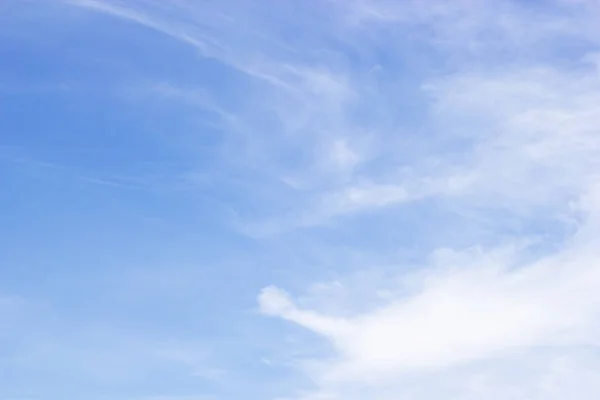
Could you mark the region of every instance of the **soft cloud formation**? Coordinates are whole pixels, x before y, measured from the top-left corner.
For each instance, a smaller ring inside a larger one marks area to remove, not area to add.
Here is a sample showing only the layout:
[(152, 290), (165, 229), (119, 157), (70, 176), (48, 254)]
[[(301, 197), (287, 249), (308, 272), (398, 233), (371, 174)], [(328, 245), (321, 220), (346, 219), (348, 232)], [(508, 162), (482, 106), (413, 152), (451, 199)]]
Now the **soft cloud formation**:
[[(524, 230), (517, 236), (498, 235), (493, 247), (437, 251), (415, 272), (401, 273), (392, 293), (369, 310), (342, 316), (296, 306), (288, 294), (275, 287), (265, 288), (259, 297), (260, 309), (315, 332), (331, 344), (334, 354), (304, 364), (303, 369), (315, 379), (317, 391), (298, 396), (303, 399), (434, 398), (442, 396), (460, 399), (522, 397), (537, 399), (562, 399), (572, 395), (592, 399), (600, 389), (596, 361), (600, 317), (599, 226), (598, 178), (600, 147), (598, 97), (600, 93), (598, 77), (587, 56), (575, 61), (577, 68), (530, 63), (507, 65), (501, 70), (473, 68), (430, 81), (422, 87), (431, 98), (434, 129), (464, 144), (450, 152), (429, 154), (434, 159), (412, 164), (409, 173), (392, 174), (385, 183), (346, 187), (330, 199), (345, 199), (332, 208), (340, 214), (439, 197), (465, 211), (476, 209), (486, 213), (504, 209), (526, 229), (556, 218), (562, 222), (565, 236), (557, 237), (550, 231), (542, 242), (544, 250), (534, 250), (535, 246), (507, 245), (530, 236)], [(559, 32), (535, 30), (536, 40), (559, 40), (555, 36), (579, 31), (576, 21), (555, 20)], [(401, 16), (362, 9), (370, 18), (399, 20)], [(529, 37), (516, 26), (515, 40)], [(478, 15), (468, 14), (479, 25)], [(517, 22), (522, 15), (510, 15)], [(351, 294), (354, 287), (343, 288)]]
[(347, 318), (339, 318), (296, 307), (285, 292), (273, 287), (265, 288), (259, 298), (261, 310), (301, 325), (330, 340), (337, 353), (336, 357), (319, 366), (324, 385), (346, 383), (385, 384), (396, 380), (408, 373), (429, 373), (482, 360), (513, 358), (531, 348), (568, 348), (572, 346), (597, 346), (600, 297), (597, 290), (600, 277), (597, 266), (598, 248), (596, 241), (598, 227), (595, 221), (583, 226), (572, 242), (556, 253), (525, 264), (517, 258), (519, 253), (511, 249), (498, 252), (488, 252), (475, 249), (460, 252), (442, 251), (435, 254), (431, 264), (416, 272), (410, 283), (396, 288), (404, 292), (387, 299), (385, 304), (370, 311)]

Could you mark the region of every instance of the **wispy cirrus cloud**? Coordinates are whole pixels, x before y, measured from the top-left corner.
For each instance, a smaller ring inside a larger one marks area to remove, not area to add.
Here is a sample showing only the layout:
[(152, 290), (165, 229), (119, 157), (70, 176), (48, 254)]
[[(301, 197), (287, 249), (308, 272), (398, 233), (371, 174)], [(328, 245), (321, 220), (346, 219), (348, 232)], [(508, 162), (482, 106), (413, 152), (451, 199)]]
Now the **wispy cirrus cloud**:
[[(335, 66), (327, 62), (316, 68), (304, 58), (316, 56), (309, 48), (313, 39), (272, 47), (266, 38), (275, 37), (273, 21), (259, 30), (247, 21), (225, 29), (200, 13), (225, 14), (184, 2), (163, 7), (153, 2), (139, 2), (134, 5), (115, 2), (83, 1), (75, 4), (148, 26), (196, 48), (205, 56), (213, 57), (259, 81), (268, 76), (260, 103), (229, 110), (217, 105), (209, 106), (228, 116), (223, 130), (236, 135), (227, 154), (256, 170), (256, 179), (268, 175), (284, 189), (269, 189), (283, 202), (294, 210), (285, 216), (270, 215), (266, 231), (278, 231), (286, 227), (315, 225), (335, 217), (445, 193), (453, 196), (465, 191), (484, 193), (502, 185), (522, 183), (530, 188), (530, 177), (517, 177), (537, 173), (531, 166), (543, 152), (562, 150), (556, 124), (530, 126), (548, 118), (539, 115), (551, 113), (557, 119), (577, 118), (581, 125), (571, 128), (579, 131), (595, 121), (582, 122), (581, 116), (593, 120), (595, 113), (590, 97), (597, 95), (593, 76), (555, 70), (542, 61), (554, 52), (551, 40), (589, 41), (591, 25), (572, 23), (574, 17), (585, 17), (580, 8), (556, 4), (538, 15), (536, 25), (527, 21), (534, 11), (509, 2), (502, 7), (500, 17), (491, 12), (486, 2), (446, 4), (437, 3), (429, 9), (413, 3), (400, 5), (385, 2), (337, 4), (331, 11), (340, 12), (360, 25), (334, 24), (331, 28), (318, 27), (320, 35), (343, 38), (359, 49), (369, 48), (365, 39), (354, 37), (362, 29), (399, 35), (409, 28), (421, 32), (418, 41), (431, 47), (437, 60), (447, 62), (447, 49), (478, 60), (450, 60), (447, 72), (421, 80), (423, 98), (414, 98), (415, 103), (433, 101), (431, 119), (409, 143), (403, 143), (397, 131), (404, 129), (388, 122), (394, 111), (386, 103), (387, 91), (372, 92), (372, 87), (382, 81), (401, 82), (398, 74), (387, 70), (384, 78), (371, 74), (374, 63), (366, 70), (345, 62)], [(509, 58), (514, 65), (505, 72), (482, 72), (490, 57)], [(442, 147), (452, 134), (465, 141), (466, 148), (456, 150)], [(192, 90), (169, 90), (167, 97), (179, 96), (185, 102), (194, 96)], [(549, 198), (545, 180), (540, 180), (534, 196)], [(495, 170), (498, 163), (505, 164), (504, 177), (499, 170), (480, 172), (486, 162)], [(586, 151), (585, 134), (580, 133), (579, 148), (570, 151)], [(534, 53), (531, 60), (520, 56), (523, 46)], [(493, 55), (494, 45), (502, 46), (509, 53)], [(394, 49), (394, 57), (406, 57), (406, 49)], [(277, 138), (264, 134), (265, 130), (282, 132)], [(569, 114), (573, 107), (591, 107), (577, 111), (582, 115)], [(475, 44), (470, 41), (483, 35), (492, 35)], [(202, 96), (204, 106), (211, 102), (210, 94)], [(561, 165), (550, 153), (545, 160)], [(525, 137), (519, 134), (525, 130), (538, 132)], [(388, 161), (383, 168), (377, 164), (382, 157)], [(407, 154), (415, 150), (414, 159), (406, 161)], [(573, 97), (590, 100), (584, 106)], [(253, 40), (237, 37), (250, 32)], [(382, 23), (377, 30), (369, 23)], [(341, 53), (344, 49), (336, 48), (331, 53)], [(513, 193), (524, 192), (514, 186)], [(268, 119), (256, 116), (269, 113)], [(258, 22), (263, 16), (252, 15)], [(566, 18), (560, 10), (569, 11)]]

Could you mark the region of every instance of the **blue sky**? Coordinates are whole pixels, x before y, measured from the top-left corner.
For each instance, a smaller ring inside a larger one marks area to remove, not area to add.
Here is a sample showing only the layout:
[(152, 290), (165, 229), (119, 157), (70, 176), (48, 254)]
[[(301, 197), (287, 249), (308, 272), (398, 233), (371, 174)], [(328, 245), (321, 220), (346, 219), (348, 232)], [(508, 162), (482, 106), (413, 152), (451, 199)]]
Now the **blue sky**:
[(210, 400), (214, 399), (341, 400), (595, 399), (600, 391), (600, 59), (600, 6), (594, 0), (516, 1), (466, 0), (449, 1), (333, 0), (288, 1), (92, 0), (7, 0), (0, 7), (0, 400)]

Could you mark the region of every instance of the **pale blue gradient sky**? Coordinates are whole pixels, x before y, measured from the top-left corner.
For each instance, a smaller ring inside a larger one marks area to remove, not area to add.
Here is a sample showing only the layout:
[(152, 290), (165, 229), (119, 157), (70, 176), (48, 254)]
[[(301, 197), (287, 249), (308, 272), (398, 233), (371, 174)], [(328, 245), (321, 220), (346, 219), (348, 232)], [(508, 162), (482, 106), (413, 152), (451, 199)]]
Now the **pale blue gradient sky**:
[(594, 1), (469, 1), (313, 0), (309, 1), (73, 0), (8, 0), (0, 4), (0, 400), (207, 400), (212, 399), (367, 400), (507, 399), (595, 399), (600, 391), (600, 267), (600, 73), (600, 5)]

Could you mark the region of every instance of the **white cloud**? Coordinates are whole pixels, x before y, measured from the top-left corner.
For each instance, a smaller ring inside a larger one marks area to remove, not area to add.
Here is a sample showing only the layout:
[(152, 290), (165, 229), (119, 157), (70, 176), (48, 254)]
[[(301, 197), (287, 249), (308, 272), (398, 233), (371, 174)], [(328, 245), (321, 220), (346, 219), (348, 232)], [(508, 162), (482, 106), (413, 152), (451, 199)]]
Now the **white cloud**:
[[(596, 239), (600, 227), (595, 215), (589, 218), (572, 240), (560, 251), (523, 265), (518, 252), (503, 252), (472, 251), (441, 253), (409, 279), (405, 286), (396, 288), (400, 292), (383, 305), (366, 312), (343, 318), (323, 314), (316, 310), (299, 309), (281, 290), (270, 287), (258, 298), (263, 312), (274, 314), (311, 330), (327, 339), (335, 349), (335, 358), (322, 360), (310, 369), (322, 390), (337, 393), (345, 384), (369, 389), (368, 394), (378, 396), (399, 380), (423, 379), (429, 375), (433, 381), (439, 372), (466, 368), (469, 372), (459, 376), (459, 384), (465, 384), (477, 376), (474, 370), (480, 362), (484, 372), (488, 369), (486, 362), (492, 361), (492, 371), (497, 365), (519, 363), (526, 354), (532, 352), (525, 360), (535, 359), (547, 349), (568, 358), (579, 347), (598, 345), (600, 309), (600, 274), (597, 263), (600, 253)], [(495, 396), (496, 385), (479, 388), (483, 396)], [(469, 398), (476, 392), (466, 386), (458, 398)], [(561, 375), (557, 380), (550, 379), (549, 384), (562, 386), (568, 383)], [(533, 395), (539, 397), (541, 389), (536, 388)], [(595, 383), (588, 383), (596, 390), (600, 389)], [(489, 379), (499, 378), (493, 372)], [(405, 388), (399, 388), (399, 393), (405, 394)], [(598, 214), (599, 208), (594, 208), (591, 212)]]
[[(399, 398), (432, 399), (441, 396), (459, 399), (499, 398), (563, 399), (574, 396), (592, 400), (600, 390), (597, 340), (600, 320), (599, 219), (600, 207), (596, 195), (600, 182), (599, 87), (597, 73), (583, 63), (574, 68), (544, 64), (509, 65), (504, 70), (460, 71), (423, 85), (432, 100), (430, 128), (461, 145), (432, 153), (423, 161), (412, 164), (409, 172), (391, 167), (383, 177), (371, 176), (325, 196), (334, 200), (331, 215), (341, 215), (433, 198), (444, 208), (444, 198), (459, 209), (504, 210), (518, 218), (523, 226), (534, 229), (545, 221), (568, 218), (560, 234), (550, 233), (542, 252), (529, 246), (504, 247), (507, 240), (511, 243), (530, 239), (523, 231), (510, 239), (498, 232), (494, 249), (443, 252), (410, 274), (399, 273), (399, 283), (386, 288), (386, 299), (366, 311), (338, 314), (320, 311), (320, 306), (300, 307), (282, 290), (271, 287), (258, 298), (262, 310), (319, 334), (331, 345), (335, 355), (304, 361), (302, 370), (316, 381), (317, 390), (297, 396), (303, 399), (395, 399)], [(548, 33), (541, 29), (536, 40), (547, 40), (561, 34), (580, 34), (575, 21), (559, 20)], [(397, 20), (392, 14), (361, 10), (366, 15)], [(275, 300), (286, 303), (284, 308), (274, 308)], [(346, 296), (352, 296), (353, 287), (346, 287)], [(372, 286), (373, 294), (383, 289), (379, 286)]]

